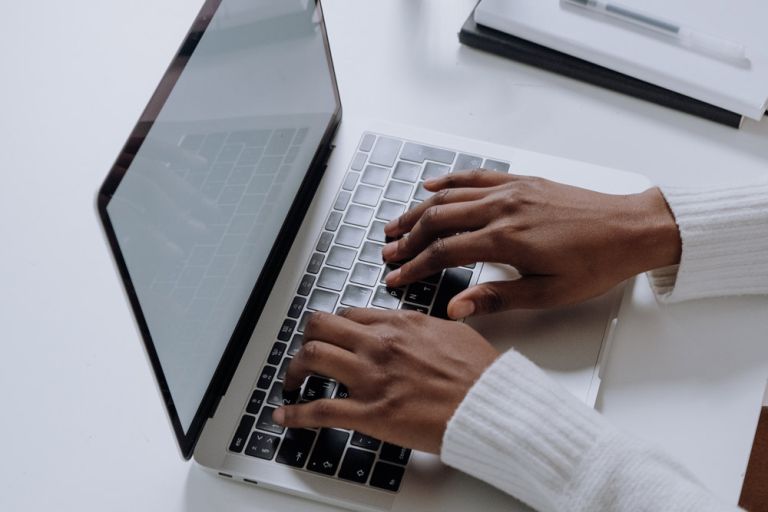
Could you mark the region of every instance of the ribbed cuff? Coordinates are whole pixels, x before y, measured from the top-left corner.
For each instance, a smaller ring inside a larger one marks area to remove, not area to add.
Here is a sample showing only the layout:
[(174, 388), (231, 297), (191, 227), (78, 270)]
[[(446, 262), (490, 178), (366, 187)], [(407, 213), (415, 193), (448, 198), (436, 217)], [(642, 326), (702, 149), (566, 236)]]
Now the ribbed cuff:
[(494, 485), (538, 510), (551, 511), (567, 509), (564, 494), (581, 460), (608, 427), (602, 418), (545, 375), (541, 370), (517, 352), (510, 350), (496, 361), (481, 377), (469, 392), (449, 422), (443, 440), (441, 458), (446, 464)]
[(716, 296), (768, 293), (768, 180), (761, 180), (754, 183), (725, 188), (694, 188), (660, 187), (674, 215), (679, 228), (682, 242), (682, 253), (680, 265), (654, 270), (648, 274), (652, 287), (662, 301), (672, 302)]

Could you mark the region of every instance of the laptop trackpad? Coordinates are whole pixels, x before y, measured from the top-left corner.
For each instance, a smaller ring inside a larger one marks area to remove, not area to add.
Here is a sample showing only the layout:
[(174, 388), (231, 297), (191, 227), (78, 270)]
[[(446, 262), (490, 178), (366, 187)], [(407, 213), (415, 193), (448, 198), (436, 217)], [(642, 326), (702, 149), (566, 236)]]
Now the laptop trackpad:
[[(481, 316), (467, 320), (467, 324), (473, 327), (502, 351), (514, 348), (529, 358), (572, 393), (592, 405), (596, 389), (590, 389), (593, 384), (593, 378), (605, 331), (615, 307), (621, 296), (621, 290), (617, 289), (607, 294), (579, 305), (546, 310), (516, 310)], [(512, 267), (495, 264), (483, 264), (479, 282), (516, 279), (520, 276)]]

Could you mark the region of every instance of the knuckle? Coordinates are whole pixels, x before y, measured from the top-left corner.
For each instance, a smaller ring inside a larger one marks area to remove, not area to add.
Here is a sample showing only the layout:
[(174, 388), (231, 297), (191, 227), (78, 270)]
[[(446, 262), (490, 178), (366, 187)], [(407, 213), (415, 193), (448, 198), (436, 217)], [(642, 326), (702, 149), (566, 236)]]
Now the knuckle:
[(426, 254), (428, 261), (434, 264), (438, 264), (444, 259), (446, 252), (446, 241), (442, 238), (438, 238), (427, 248)]
[(496, 312), (502, 310), (506, 304), (506, 298), (497, 288), (487, 288), (481, 299), (485, 311), (492, 312)]
[(440, 212), (438, 206), (432, 206), (426, 209), (420, 220), (420, 224), (424, 229), (429, 230), (433, 229), (435, 226)]
[(313, 409), (313, 416), (315, 420), (318, 424), (322, 424), (326, 423), (333, 417), (333, 413), (332, 402), (329, 400), (322, 400), (315, 402)]
[(451, 191), (448, 189), (442, 189), (434, 194), (432, 197), (432, 204), (438, 205), (446, 203), (449, 199), (451, 195)]
[(316, 361), (321, 357), (321, 344), (316, 341), (309, 341), (302, 346), (301, 353), (301, 358), (307, 362), (311, 362)]

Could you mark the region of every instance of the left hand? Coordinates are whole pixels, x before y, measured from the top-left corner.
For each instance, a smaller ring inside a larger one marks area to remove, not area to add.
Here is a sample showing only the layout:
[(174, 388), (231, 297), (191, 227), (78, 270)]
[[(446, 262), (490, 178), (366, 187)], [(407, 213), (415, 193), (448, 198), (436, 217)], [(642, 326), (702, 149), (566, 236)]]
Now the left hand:
[(286, 375), (284, 390), (297, 390), (306, 377), (312, 374), (324, 375), (346, 384), (350, 394), (349, 399), (323, 399), (303, 404), (284, 406), (274, 413), (273, 420), (287, 427), (337, 427), (355, 430), (391, 443), (433, 453), (439, 453), (447, 422), (474, 383), (499, 354), (484, 338), (467, 325), (435, 318), (411, 311), (388, 311), (372, 309), (347, 309), (338, 314), (314, 313), (307, 323), (304, 334), (306, 342), (290, 364)]

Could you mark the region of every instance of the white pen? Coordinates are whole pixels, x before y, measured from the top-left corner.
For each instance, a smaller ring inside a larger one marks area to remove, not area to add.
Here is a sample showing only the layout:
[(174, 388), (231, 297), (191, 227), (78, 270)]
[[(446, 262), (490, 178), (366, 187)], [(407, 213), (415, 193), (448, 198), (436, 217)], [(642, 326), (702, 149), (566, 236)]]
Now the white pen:
[(741, 65), (748, 64), (745, 47), (742, 45), (700, 32), (668, 20), (661, 19), (656, 16), (631, 8), (624, 7), (615, 3), (602, 0), (560, 0), (562, 4), (580, 7), (590, 11), (612, 17), (652, 31), (670, 38), (682, 46), (714, 58)]

